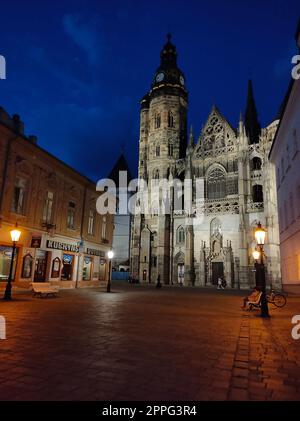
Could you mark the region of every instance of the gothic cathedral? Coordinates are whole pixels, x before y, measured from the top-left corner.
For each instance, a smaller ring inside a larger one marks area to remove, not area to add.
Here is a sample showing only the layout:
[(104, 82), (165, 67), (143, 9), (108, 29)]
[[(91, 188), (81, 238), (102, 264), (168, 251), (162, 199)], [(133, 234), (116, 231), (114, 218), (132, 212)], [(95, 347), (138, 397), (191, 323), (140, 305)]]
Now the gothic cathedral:
[[(131, 234), (131, 276), (141, 282), (155, 283), (159, 274), (162, 283), (201, 286), (212, 286), (217, 284), (219, 278), (224, 278), (228, 286), (234, 288), (248, 288), (255, 285), (253, 253), (255, 247), (254, 230), (259, 221), (267, 230), (265, 250), (267, 283), (279, 288), (281, 284), (279, 246), (279, 238), (274, 166), (267, 159), (279, 120), (275, 120), (267, 128), (261, 128), (258, 120), (251, 81), (249, 81), (246, 114), (241, 117), (237, 128), (233, 128), (217, 108), (213, 107), (196, 143), (192, 131), (187, 135), (188, 92), (183, 72), (178, 68), (176, 48), (169, 37), (161, 53), (161, 63), (155, 73), (151, 88), (141, 101), (139, 153), (139, 180), (145, 181), (167, 179), (191, 180), (192, 192), (192, 211), (173, 207), (172, 192), (170, 196), (171, 211), (165, 214), (154, 209), (147, 213), (137, 213), (133, 219)], [(203, 198), (198, 198), (194, 190), (198, 180), (203, 180)], [(199, 213), (201, 218), (194, 217)]]

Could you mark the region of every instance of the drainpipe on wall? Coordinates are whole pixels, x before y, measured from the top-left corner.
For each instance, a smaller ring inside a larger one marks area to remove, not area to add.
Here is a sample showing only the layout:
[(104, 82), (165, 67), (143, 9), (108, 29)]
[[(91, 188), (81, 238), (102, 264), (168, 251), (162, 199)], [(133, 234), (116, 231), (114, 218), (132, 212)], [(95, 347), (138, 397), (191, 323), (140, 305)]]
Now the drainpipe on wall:
[[(83, 231), (84, 221), (85, 211), (86, 197), (87, 191), (87, 187), (85, 184), (83, 199), (83, 203), (81, 219), (80, 234), (80, 243), (82, 243), (83, 239)], [(78, 260), (77, 263), (77, 268), (76, 279), (75, 288), (78, 288), (79, 274), (80, 261), (81, 253), (79, 248)]]

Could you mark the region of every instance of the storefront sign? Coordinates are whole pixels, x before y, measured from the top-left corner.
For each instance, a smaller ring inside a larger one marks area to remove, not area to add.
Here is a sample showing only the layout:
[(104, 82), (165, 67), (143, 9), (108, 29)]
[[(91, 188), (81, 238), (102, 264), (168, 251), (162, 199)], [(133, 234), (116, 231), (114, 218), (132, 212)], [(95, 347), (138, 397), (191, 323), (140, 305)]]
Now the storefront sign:
[(54, 249), (71, 252), (79, 253), (79, 246), (56, 241), (51, 240), (47, 240), (46, 245), (47, 248)]
[(41, 238), (42, 240), (41, 236), (32, 236), (31, 243), (31, 248), (40, 248), (41, 246)]
[(87, 249), (86, 253), (94, 256), (98, 256), (103, 257), (105, 256), (105, 252), (95, 249), (93, 249), (87, 248)]

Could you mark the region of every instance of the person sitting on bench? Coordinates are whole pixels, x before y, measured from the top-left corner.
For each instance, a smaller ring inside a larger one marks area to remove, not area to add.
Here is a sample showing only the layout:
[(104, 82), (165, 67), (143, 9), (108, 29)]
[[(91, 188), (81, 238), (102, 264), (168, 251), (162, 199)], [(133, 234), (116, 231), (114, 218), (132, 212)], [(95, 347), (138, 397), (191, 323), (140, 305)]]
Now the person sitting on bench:
[(243, 306), (240, 308), (245, 309), (247, 305), (247, 303), (252, 302), (257, 302), (258, 298), (261, 293), (261, 292), (258, 287), (254, 287), (254, 288), (252, 292), (249, 296), (243, 298)]

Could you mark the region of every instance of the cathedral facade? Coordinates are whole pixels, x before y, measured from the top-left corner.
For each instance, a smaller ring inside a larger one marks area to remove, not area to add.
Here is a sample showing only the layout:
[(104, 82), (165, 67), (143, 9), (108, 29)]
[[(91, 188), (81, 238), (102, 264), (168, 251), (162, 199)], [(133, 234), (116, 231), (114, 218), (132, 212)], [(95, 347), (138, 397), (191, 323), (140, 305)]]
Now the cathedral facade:
[[(232, 127), (216, 106), (213, 106), (197, 141), (194, 138), (193, 132), (187, 133), (188, 92), (185, 83), (185, 76), (178, 66), (176, 49), (169, 38), (162, 50), (160, 67), (156, 70), (150, 90), (141, 100), (139, 152), (139, 178), (140, 184), (138, 200), (139, 209), (134, 216), (131, 233), (131, 276), (141, 282), (154, 283), (159, 275), (162, 283), (171, 284), (206, 286), (216, 285), (219, 278), (224, 278), (228, 286), (234, 288), (247, 288), (255, 284), (254, 262), (252, 253), (255, 248), (254, 231), (259, 221), (267, 231), (265, 250), (267, 282), (277, 287), (281, 286), (277, 205), (274, 166), (267, 159), (279, 121), (275, 120), (267, 128), (261, 128), (258, 120), (251, 81), (249, 81), (247, 105), (245, 115), (240, 117), (238, 127)], [(190, 191), (184, 191), (182, 208), (175, 207), (174, 179), (190, 185)], [(166, 191), (159, 187), (161, 180), (168, 180), (170, 187), (167, 200), (171, 212), (163, 212), (160, 205), (166, 201)], [(149, 211), (141, 210), (140, 202), (145, 201), (142, 190), (147, 183), (148, 199), (151, 205)], [(191, 197), (189, 206), (184, 205), (187, 200), (185, 196)], [(203, 193), (198, 194), (197, 185)]]

